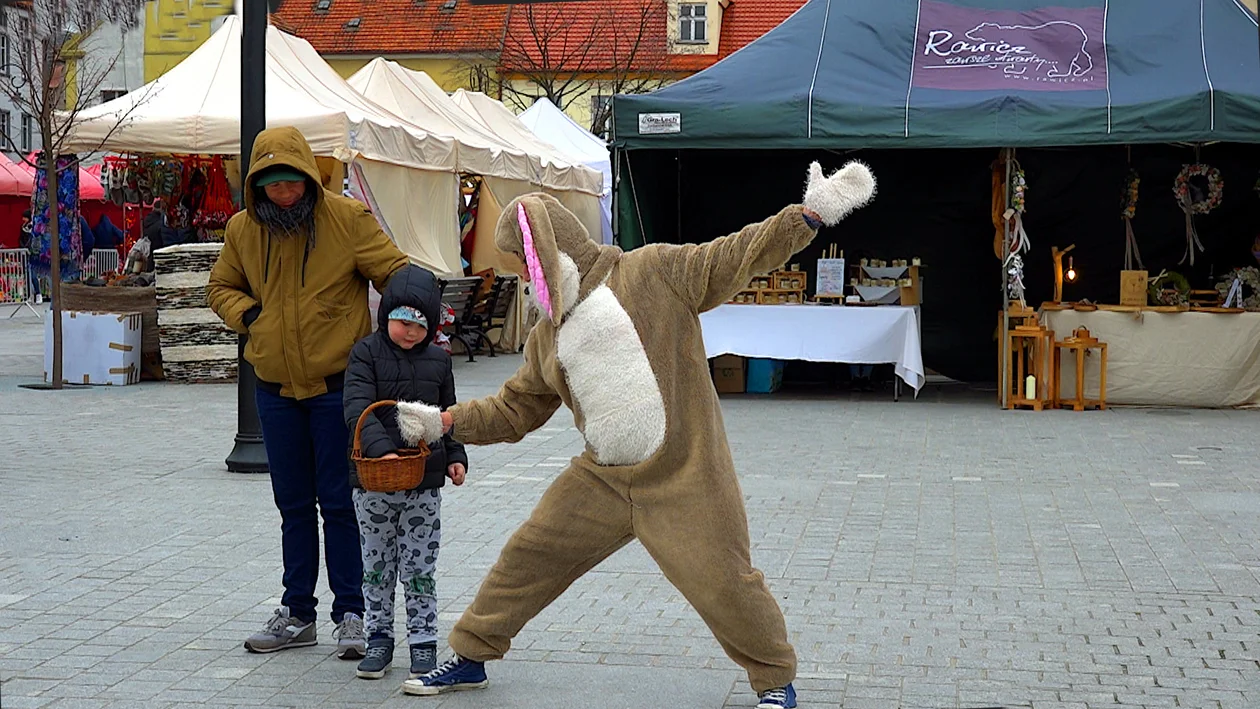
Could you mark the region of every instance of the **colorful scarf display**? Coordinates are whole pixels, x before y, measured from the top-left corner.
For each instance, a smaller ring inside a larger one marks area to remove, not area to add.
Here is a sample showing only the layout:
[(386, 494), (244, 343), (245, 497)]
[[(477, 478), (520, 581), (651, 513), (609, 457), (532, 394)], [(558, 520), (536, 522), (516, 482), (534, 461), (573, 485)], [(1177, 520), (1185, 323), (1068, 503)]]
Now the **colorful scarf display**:
[[(80, 279), (80, 264), (82, 260), (82, 244), (80, 231), (78, 162), (75, 156), (63, 156), (57, 159), (58, 183), (57, 193), (60, 252), (60, 274), (62, 282), (74, 282)], [(42, 165), (37, 169), (35, 179), (36, 188), (32, 196), (33, 256), (30, 267), (38, 281), (40, 290), (46, 298), (51, 295), (51, 243), (49, 239), (49, 203), (48, 176)]]

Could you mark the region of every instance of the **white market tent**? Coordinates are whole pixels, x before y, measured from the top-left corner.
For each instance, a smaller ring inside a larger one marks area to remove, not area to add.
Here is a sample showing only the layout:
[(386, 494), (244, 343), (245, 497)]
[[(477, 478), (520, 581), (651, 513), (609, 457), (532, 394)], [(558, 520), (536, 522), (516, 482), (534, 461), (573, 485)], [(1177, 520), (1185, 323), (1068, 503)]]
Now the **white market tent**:
[[(350, 164), (354, 175), (384, 229), (413, 260), (441, 275), (462, 275), (457, 208), (459, 197), (457, 140), (427, 130), (358, 94), (304, 41), (269, 26), (267, 33), (266, 113), (268, 126), (295, 126), (305, 135), (315, 154)], [(78, 113), (66, 149), (73, 152), (96, 151), (235, 155), (240, 153), (240, 21), (229, 16), (218, 30), (191, 55), (156, 80), (124, 96)]]
[(593, 170), (577, 170), (574, 166), (584, 166), (583, 161), (566, 153), (537, 136), (518, 120), (516, 115), (501, 102), (479, 92), (470, 92), (459, 88), (450, 96), (453, 103), (479, 125), (510, 144), (520, 146), (532, 155), (539, 156), (549, 184), (559, 183), (561, 174), (580, 173), (584, 179), (583, 191), (599, 194), (605, 186), (601, 177)]
[(481, 175), (484, 179), (476, 222), (473, 251), (470, 258), (474, 271), (491, 267), (504, 272), (518, 267), (498, 252), (493, 243), (493, 233), (502, 206), (518, 196), (540, 189), (553, 195), (577, 215), (595, 239), (602, 233), (600, 196), (603, 191), (603, 179), (599, 172), (582, 164), (574, 158), (561, 157), (555, 148), (519, 129), (500, 132), (488, 122), (462, 108), (424, 72), (408, 69), (394, 62), (377, 57), (349, 79), (349, 83), (368, 98), (399, 115), (424, 116), (423, 120), (441, 121), (441, 132), (453, 135), (461, 146), (476, 143), (499, 147), (500, 152), (517, 151), (528, 155), (527, 164), (534, 174), (525, 179), (489, 169), (493, 167), (469, 156), (472, 151), (462, 146), (458, 152), (461, 162), (467, 162), (462, 171)]
[(575, 190), (598, 195), (602, 188), (602, 175), (585, 167), (579, 160), (566, 160), (553, 148), (526, 131), (504, 132), (470, 114), (455, 102), (425, 72), (412, 70), (378, 56), (351, 77), (347, 82), (370, 100), (434, 132), (454, 137), (459, 146), (457, 156), (460, 171), (477, 175), (527, 181), (543, 188), (562, 191)]
[(579, 125), (544, 97), (539, 99), (517, 118), (536, 136), (604, 175), (601, 203), (603, 218), (605, 243), (612, 243), (611, 211), (612, 201), (612, 175), (610, 153), (605, 142)]
[[(240, 154), (241, 42), (239, 18), (229, 16), (215, 33), (183, 61), (152, 82), (117, 99), (79, 112), (73, 129), (69, 150), (198, 154)], [(345, 83), (306, 42), (268, 26), (267, 37), (266, 111), (268, 126), (294, 126), (302, 132), (316, 154), (335, 157), (347, 163), (358, 156), (428, 170), (453, 171), (455, 164), (455, 142), (450, 138), (430, 134), (346, 88)]]

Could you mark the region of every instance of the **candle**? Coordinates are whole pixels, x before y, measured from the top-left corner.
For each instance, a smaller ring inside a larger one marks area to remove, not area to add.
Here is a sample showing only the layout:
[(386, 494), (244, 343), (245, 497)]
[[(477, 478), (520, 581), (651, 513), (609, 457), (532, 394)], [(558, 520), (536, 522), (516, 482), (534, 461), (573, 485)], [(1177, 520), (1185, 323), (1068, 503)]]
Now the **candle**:
[(1035, 376), (1031, 375), (1026, 376), (1025, 385), (1025, 398), (1031, 400), (1037, 399), (1037, 385)]

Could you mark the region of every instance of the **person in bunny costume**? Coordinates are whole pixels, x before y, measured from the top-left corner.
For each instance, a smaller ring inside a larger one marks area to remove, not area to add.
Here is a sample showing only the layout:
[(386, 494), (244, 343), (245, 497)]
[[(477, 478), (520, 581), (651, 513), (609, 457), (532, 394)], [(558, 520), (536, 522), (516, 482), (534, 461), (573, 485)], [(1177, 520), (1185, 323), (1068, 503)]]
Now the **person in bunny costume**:
[(651, 245), (628, 253), (592, 241), (576, 217), (551, 196), (531, 193), (508, 204), (496, 228), (497, 247), (523, 260), (543, 317), (527, 338), (524, 364), (496, 395), (458, 404), (445, 411), (418, 403), (400, 403), (398, 417), (404, 439), (434, 441), (450, 430), (460, 442), (477, 445), (518, 441), (547, 422), (562, 403), (570, 408), (587, 446), (547, 489), (528, 520), (512, 537), (448, 639), (455, 656), (427, 675), (404, 683), (403, 692), (420, 696), (487, 686), (484, 662), (504, 657), (517, 633), (579, 577), (632, 540), (639, 539), (667, 577), (693, 605), (731, 659), (745, 669), (762, 709), (795, 708), (796, 659), (783, 616), (760, 571), (752, 567), (746, 513), (703, 345), (699, 314), (726, 302), (755, 276), (776, 269), (811, 242), (821, 225), (833, 225), (872, 199), (877, 184), (868, 167), (852, 161), (828, 177), (817, 163), (811, 164), (803, 205), (789, 206), (771, 218), (705, 244)]

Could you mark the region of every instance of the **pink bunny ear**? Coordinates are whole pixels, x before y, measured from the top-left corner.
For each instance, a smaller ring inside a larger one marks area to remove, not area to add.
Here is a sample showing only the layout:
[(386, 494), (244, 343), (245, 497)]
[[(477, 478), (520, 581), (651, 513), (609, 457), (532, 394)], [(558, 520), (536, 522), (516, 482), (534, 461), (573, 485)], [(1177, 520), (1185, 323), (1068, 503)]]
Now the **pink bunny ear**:
[(548, 287), (540, 261), (536, 251), (531, 230), (524, 205), (518, 202), (517, 217), (522, 234), (527, 269), (535, 291), (535, 296), (550, 320), (553, 316), (553, 312)]

